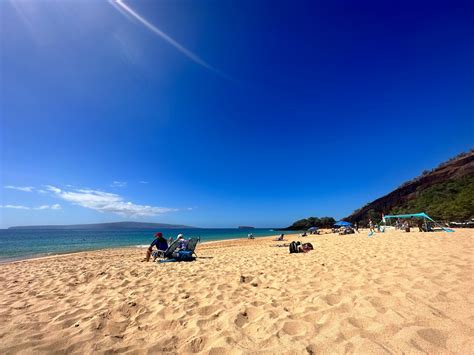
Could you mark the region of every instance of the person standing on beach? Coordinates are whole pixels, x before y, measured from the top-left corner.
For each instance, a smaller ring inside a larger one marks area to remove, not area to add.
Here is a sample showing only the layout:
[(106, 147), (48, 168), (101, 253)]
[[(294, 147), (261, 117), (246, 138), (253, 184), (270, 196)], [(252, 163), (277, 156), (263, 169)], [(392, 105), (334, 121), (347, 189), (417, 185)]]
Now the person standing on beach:
[(371, 219), (369, 219), (369, 226), (370, 232), (374, 232), (375, 231), (374, 229), (374, 225)]
[(153, 247), (154, 245), (159, 250), (165, 251), (168, 247), (168, 244), (166, 240), (161, 232), (159, 232), (155, 234), (155, 238), (152, 242), (147, 250), (146, 257), (142, 261), (147, 263), (150, 259), (152, 253)]

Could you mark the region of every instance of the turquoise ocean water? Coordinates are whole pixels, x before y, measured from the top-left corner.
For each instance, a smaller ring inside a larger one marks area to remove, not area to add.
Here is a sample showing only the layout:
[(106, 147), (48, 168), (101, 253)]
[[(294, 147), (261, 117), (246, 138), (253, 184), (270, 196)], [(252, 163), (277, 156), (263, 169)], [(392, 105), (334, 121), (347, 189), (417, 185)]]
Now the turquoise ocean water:
[[(141, 247), (148, 246), (154, 238), (154, 231), (126, 231), (58, 230), (0, 230), (0, 262), (25, 259), (35, 257), (82, 251), (95, 250), (107, 248), (130, 247)], [(241, 238), (247, 238), (248, 233), (253, 233), (255, 237), (276, 235), (280, 232), (268, 229), (166, 229), (161, 231), (166, 238), (175, 237), (182, 232), (186, 238), (200, 236), (202, 242)]]

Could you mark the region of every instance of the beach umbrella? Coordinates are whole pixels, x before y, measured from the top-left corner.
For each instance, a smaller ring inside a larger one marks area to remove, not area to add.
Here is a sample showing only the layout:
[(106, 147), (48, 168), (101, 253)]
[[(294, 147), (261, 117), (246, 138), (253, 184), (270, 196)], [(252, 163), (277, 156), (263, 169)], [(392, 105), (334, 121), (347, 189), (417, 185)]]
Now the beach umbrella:
[(307, 230), (310, 231), (318, 230), (318, 227), (311, 227)]
[(353, 225), (349, 222), (343, 221), (339, 221), (335, 223), (334, 226), (344, 227), (348, 227)]

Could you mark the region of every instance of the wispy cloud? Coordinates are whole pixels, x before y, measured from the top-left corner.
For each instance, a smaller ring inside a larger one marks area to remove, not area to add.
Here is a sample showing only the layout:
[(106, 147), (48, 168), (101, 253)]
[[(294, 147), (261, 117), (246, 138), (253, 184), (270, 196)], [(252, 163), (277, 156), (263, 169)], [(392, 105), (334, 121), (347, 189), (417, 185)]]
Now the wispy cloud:
[(138, 182), (141, 184), (147, 184), (150, 182), (146, 181), (142, 181), (144, 180)]
[(61, 208), (60, 204), (54, 204), (52, 205), (42, 205), (34, 208), (34, 209), (39, 210), (44, 210), (48, 209), (55, 210), (60, 210)]
[(106, 212), (128, 217), (134, 217), (153, 216), (173, 211), (177, 211), (176, 209), (135, 204), (134, 203), (125, 201), (124, 198), (116, 194), (90, 189), (84, 189), (64, 190), (54, 186), (47, 186), (47, 189), (57, 197), (74, 204), (82, 207), (92, 209), (101, 212)]
[(0, 208), (15, 209), (29, 210), (30, 208), (26, 206), (18, 205), (0, 205)]
[(9, 189), (17, 190), (25, 192), (32, 192), (34, 189), (34, 187), (30, 186), (23, 186), (25, 187), (20, 186), (6, 185), (8, 186), (4, 186), (4, 188)]
[(49, 209), (54, 210), (60, 210), (61, 208), (60, 204), (54, 204), (52, 205), (43, 205), (36, 207), (31, 207), (20, 205), (0, 205), (0, 208), (16, 209), (23, 210), (45, 210)]
[(127, 182), (119, 181), (113, 181), (111, 185), (109, 186), (114, 187), (125, 187), (127, 186)]
[(126, 4), (125, 4), (123, 0), (108, 0), (112, 5), (122, 13), (126, 15), (129, 19), (131, 17), (138, 21), (142, 24), (152, 32), (164, 40), (174, 47), (183, 54), (196, 63), (213, 72), (225, 79), (229, 80), (233, 80), (232, 78), (206, 62), (197, 55), (191, 51), (186, 48), (178, 42), (154, 25), (147, 20)]

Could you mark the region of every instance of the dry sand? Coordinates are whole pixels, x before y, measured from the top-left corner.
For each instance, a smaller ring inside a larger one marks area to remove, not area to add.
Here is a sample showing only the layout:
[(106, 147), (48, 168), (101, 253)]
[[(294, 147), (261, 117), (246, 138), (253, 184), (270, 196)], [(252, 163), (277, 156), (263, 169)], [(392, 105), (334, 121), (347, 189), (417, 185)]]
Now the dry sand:
[(369, 238), (366, 231), (358, 235), (340, 236), (332, 234), (304, 238), (314, 244), (315, 250), (307, 254), (289, 254), (288, 249), (274, 246), (281, 243), (265, 239), (230, 241), (198, 246), (197, 253), (201, 258), (191, 263), (141, 263), (145, 249), (120, 249), (76, 254), (0, 265), (0, 353), (58, 352), (63, 353), (121, 352), (144, 353), (312, 353), (456, 353), (461, 354), (474, 353), (474, 289), (473, 278), (474, 230), (457, 230), (454, 234), (389, 232)]

